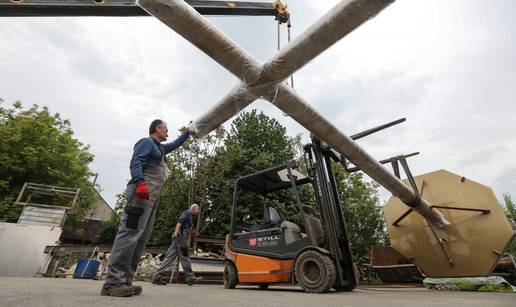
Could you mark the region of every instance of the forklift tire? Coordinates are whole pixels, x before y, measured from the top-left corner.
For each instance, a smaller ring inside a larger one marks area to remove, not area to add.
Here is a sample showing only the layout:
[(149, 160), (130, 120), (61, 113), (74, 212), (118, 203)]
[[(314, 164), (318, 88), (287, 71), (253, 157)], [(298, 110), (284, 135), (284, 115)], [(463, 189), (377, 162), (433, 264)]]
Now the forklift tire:
[(269, 285), (269, 283), (262, 283), (260, 284), (259, 285), (259, 289), (264, 290), (268, 289)]
[(321, 293), (328, 292), (334, 285), (336, 278), (336, 269), (334, 264), (330, 257), (315, 250), (307, 250), (298, 257), (295, 263), (295, 276), (298, 283), (306, 292), (315, 293)]
[(234, 264), (230, 262), (227, 262), (224, 269), (223, 277), (224, 287), (227, 289), (234, 289), (236, 286), (238, 282), (237, 270)]

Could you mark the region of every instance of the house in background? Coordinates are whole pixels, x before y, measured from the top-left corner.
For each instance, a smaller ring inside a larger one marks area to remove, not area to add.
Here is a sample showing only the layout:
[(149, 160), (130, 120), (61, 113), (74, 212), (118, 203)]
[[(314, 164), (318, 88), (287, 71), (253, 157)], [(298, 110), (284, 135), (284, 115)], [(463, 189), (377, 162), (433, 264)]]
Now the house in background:
[(100, 221), (105, 221), (103, 222), (109, 221), (113, 218), (114, 211), (100, 194), (97, 190), (96, 192), (96, 201), (93, 205), (90, 211), (86, 215), (87, 219), (89, 220)]
[(61, 236), (61, 242), (65, 244), (88, 244), (93, 243), (103, 230), (103, 223), (110, 221), (115, 213), (114, 211), (100, 194), (97, 190), (96, 193), (96, 200), (89, 211), (85, 215), (85, 219), (73, 230), (66, 229)]

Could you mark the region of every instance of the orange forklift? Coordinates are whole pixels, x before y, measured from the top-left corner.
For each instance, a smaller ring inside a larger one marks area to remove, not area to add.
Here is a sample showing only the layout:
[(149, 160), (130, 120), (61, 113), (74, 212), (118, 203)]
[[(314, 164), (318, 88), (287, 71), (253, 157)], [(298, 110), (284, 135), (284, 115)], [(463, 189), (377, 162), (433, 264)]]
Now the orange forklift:
[[(304, 146), (307, 175), (302, 173), (297, 162), (293, 161), (239, 178), (235, 184), (230, 231), (226, 238), (225, 255), (224, 286), (229, 289), (235, 288), (238, 284), (257, 285), (264, 290), (271, 284), (285, 283), (298, 284), (307, 292), (322, 293), (334, 289), (338, 291), (350, 291), (357, 287), (357, 282), (346, 227), (341, 208), (341, 204), (331, 164), (332, 160), (342, 162), (339, 156), (330, 148), (325, 148), (317, 138), (313, 137), (311, 143)], [(281, 206), (274, 199), (278, 192), (290, 196), (297, 209), (298, 216), (292, 216), (290, 221), (281, 214)], [(310, 185), (316, 198), (303, 203), (299, 190), (305, 185)], [(263, 211), (263, 217), (253, 219), (252, 215)], [(292, 221), (299, 221), (300, 226)]]

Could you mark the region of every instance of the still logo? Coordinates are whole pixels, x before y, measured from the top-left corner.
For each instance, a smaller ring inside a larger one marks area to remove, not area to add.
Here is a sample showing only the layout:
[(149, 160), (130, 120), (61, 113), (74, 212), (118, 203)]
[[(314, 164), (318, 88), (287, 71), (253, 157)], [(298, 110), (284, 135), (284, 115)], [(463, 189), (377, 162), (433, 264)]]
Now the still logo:
[(252, 248), (253, 247), (257, 245), (257, 238), (250, 238), (249, 240), (249, 244)]

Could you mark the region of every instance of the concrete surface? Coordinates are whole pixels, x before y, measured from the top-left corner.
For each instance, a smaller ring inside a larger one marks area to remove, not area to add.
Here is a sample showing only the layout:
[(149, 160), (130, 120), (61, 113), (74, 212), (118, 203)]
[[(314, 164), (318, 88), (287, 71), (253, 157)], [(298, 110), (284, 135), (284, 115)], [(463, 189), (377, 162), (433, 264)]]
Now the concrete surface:
[(44, 272), (47, 264), (46, 262), (48, 255), (43, 252), (46, 245), (55, 245), (61, 236), (62, 230), (60, 227), (9, 223), (0, 222), (0, 276), (23, 277), (34, 277), (40, 268)]
[(128, 298), (114, 298), (99, 295), (102, 282), (90, 280), (58, 279), (42, 278), (24, 278), (2, 277), (0, 281), (0, 306), (5, 307), (14, 306), (18, 307), (31, 306), (87, 306), (91, 307), (112, 306), (153, 306), (183, 306), (187, 307), (202, 306), (316, 306), (320, 307), (339, 306), (380, 306), (384, 307), (408, 305), (413, 306), (516, 306), (516, 294), (498, 293), (454, 292), (445, 292), (431, 291), (423, 288), (401, 289), (361, 288), (352, 292), (347, 292), (320, 294), (308, 294), (295, 287), (272, 287), (268, 290), (260, 290), (255, 287), (248, 286), (231, 290), (224, 289), (222, 285), (195, 285), (191, 287), (178, 284), (163, 286), (158, 286), (143, 282), (137, 283), (143, 286), (143, 293), (139, 296), (135, 296)]

